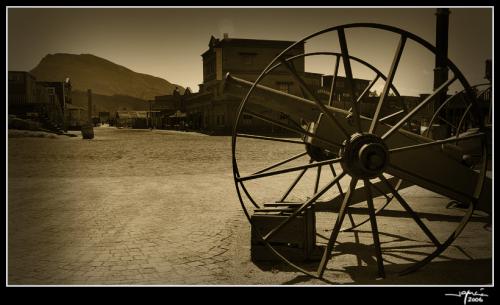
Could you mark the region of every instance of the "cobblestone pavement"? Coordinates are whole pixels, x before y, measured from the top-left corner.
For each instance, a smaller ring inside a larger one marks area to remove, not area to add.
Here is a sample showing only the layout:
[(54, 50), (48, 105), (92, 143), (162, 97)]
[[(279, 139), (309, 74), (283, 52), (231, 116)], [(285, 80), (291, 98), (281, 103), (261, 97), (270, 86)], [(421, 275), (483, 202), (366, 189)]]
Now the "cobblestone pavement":
[[(11, 283), (50, 284), (109, 284), (113, 283), (158, 284), (186, 284), (221, 283), (228, 279), (223, 270), (231, 258), (230, 247), (234, 240), (234, 232), (242, 222), (241, 213), (236, 205), (230, 210), (224, 210), (214, 202), (207, 204), (198, 198), (189, 198), (181, 192), (178, 200), (165, 202), (164, 198), (173, 196), (162, 187), (162, 181), (149, 181), (145, 188), (141, 182), (144, 178), (88, 178), (37, 180), (11, 179), (10, 184), (22, 186), (35, 183), (29, 191), (35, 195), (44, 193), (49, 185), (71, 191), (58, 193), (58, 200), (47, 200), (31, 197), (28, 203), (12, 199), (9, 211), (9, 271)], [(78, 199), (74, 198), (75, 192), (70, 190), (76, 185), (87, 194), (79, 194)], [(12, 187), (10, 193), (26, 191)], [(182, 185), (169, 184), (173, 188), (182, 189)], [(218, 177), (209, 177), (216, 184)], [(136, 189), (132, 195), (130, 189)]]
[[(21, 285), (157, 284), (163, 285), (208, 284), (325, 284), (321, 281), (308, 279), (297, 272), (278, 265), (258, 266), (250, 262), (249, 227), (238, 203), (231, 171), (229, 138), (157, 131), (119, 130), (112, 128), (97, 128), (95, 140), (85, 142), (79, 138), (9, 138), (8, 160), (8, 284)], [(482, 223), (474, 223), (458, 244), (469, 248), (480, 267), (487, 270), (491, 264), (491, 233), (481, 230)], [(367, 270), (356, 270), (338, 277), (340, 283), (374, 283), (364, 275)], [(436, 276), (423, 272), (424, 278), (408, 277), (408, 281), (421, 282)], [(478, 230), (488, 242), (476, 242)], [(341, 258), (339, 263), (348, 267), (352, 264)], [(461, 259), (468, 259), (464, 254), (451, 255)], [(478, 281), (489, 281), (487, 277), (473, 278)], [(386, 281), (394, 285), (394, 278)]]

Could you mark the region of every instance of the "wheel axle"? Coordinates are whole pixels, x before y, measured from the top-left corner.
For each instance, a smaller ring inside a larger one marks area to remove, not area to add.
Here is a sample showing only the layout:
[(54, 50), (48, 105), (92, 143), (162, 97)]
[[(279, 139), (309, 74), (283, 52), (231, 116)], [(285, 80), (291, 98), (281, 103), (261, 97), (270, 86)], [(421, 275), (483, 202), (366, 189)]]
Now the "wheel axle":
[(343, 143), (345, 145), (339, 150), (339, 155), (342, 159), (341, 165), (345, 172), (354, 178), (363, 179), (371, 179), (376, 177), (383, 173), (389, 162), (389, 155), (387, 146), (382, 139), (376, 135), (367, 133), (357, 133)]

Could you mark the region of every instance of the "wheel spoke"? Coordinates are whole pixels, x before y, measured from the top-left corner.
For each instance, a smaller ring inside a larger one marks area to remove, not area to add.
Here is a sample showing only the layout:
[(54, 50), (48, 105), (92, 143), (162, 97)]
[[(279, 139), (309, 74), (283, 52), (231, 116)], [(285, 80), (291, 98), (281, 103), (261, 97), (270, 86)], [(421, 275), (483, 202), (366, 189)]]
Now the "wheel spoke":
[(298, 74), (297, 72), (286, 60), (282, 59), (281, 61), (282, 65), (288, 69), (295, 81), (297, 81), (302, 89), (311, 97), (318, 107), (336, 126), (343, 133), (346, 138), (349, 138), (349, 134), (347, 132), (337, 120), (333, 115), (325, 106), (316, 95), (310, 89), (304, 81)]
[(330, 146), (341, 147), (343, 146), (339, 144), (332, 142), (328, 140), (303, 129), (296, 128), (285, 124), (283, 124), (274, 120), (258, 114), (253, 112), (249, 110), (245, 110), (244, 113), (248, 114), (261, 120), (275, 125), (284, 129), (286, 129), (299, 134), (303, 136), (306, 135), (324, 143)]
[[(445, 100), (438, 108), (438, 109), (434, 111), (434, 113), (429, 122), (429, 127), (426, 131), (424, 135), (428, 137), (432, 126), (434, 121), (438, 115), (441, 110), (451, 101), (458, 95), (456, 94), (454, 95), (452, 95)], [(462, 93), (463, 91), (459, 92)]]
[[(297, 184), (308, 169), (306, 168), (302, 170), (284, 194), (280, 199), (278, 202), (284, 202), (284, 201)], [(314, 162), (313, 161), (311, 158), (310, 163)]]
[[(457, 128), (458, 127), (454, 125), (450, 122), (441, 116), (438, 116), (438, 117), (441, 121), (445, 123), (451, 127), (455, 128), (456, 130)], [(433, 125), (429, 125), (429, 128), (433, 127), (431, 126)]]
[(480, 132), (481, 133), (477, 133), (456, 138), (455, 137), (441, 140), (437, 140), (432, 142), (425, 143), (402, 147), (398, 148), (390, 149), (389, 151), (390, 153), (394, 153), (404, 151), (426, 147), (430, 147), (436, 145), (440, 145), (448, 143), (452, 143), (462, 141), (464, 140), (477, 138), (485, 136), (485, 134)]
[[(342, 197), (344, 197), (344, 193), (341, 186), (339, 180), (337, 183), (337, 187)], [(332, 164), (329, 164), (329, 166), (332, 172), (333, 176), (334, 177), (338, 176), (337, 175), (335, 170)]]
[(345, 197), (341, 205), (338, 216), (325, 250), (324, 251), (321, 261), (318, 267), (318, 274), (320, 278), (322, 277), (331, 254), (334, 245), (337, 239), (338, 234), (340, 231), (346, 213), (347, 207), (350, 203), (353, 191), (355, 188), (357, 183), (357, 179), (353, 178), (351, 180), (349, 188)]
[(284, 227), (284, 226), (310, 206), (318, 199), (340, 179), (346, 174), (343, 171), (342, 173), (321, 189), (320, 191), (313, 195), (313, 197), (308, 200), (303, 204), (287, 218), (277, 226), (274, 228), (263, 237), (264, 240), (267, 241), (271, 238)]
[(358, 105), (354, 99), (354, 94), (355, 90), (353, 77), (350, 62), (348, 49), (344, 31), (344, 29), (342, 28), (338, 30), (338, 36), (342, 55), (344, 68), (349, 89), (350, 98), (355, 120), (356, 125), (358, 132), (362, 132), (360, 120), (360, 115)]
[(317, 193), (319, 187), (321, 175), (321, 169), (322, 167), (321, 166), (317, 168), (317, 172), (315, 184), (314, 189), (314, 193)]
[(383, 122), (391, 118), (401, 114), (405, 112), (405, 110), (400, 110), (396, 112), (388, 115), (380, 119), (379, 122)]
[(379, 237), (379, 233), (377, 224), (376, 219), (372, 193), (369, 180), (365, 179), (364, 181), (366, 197), (367, 197), (367, 202), (370, 221), (371, 223), (372, 233), (374, 244), (377, 261), (379, 274), (380, 277), (385, 277), (385, 273), (384, 268), (380, 242)]
[(396, 131), (412, 117), (422, 108), (435, 98), (434, 97), (440, 93), (443, 90), (452, 84), (457, 78), (455, 75), (454, 77), (450, 79), (443, 84), (430, 95), (425, 99), (404, 117), (381, 137), (384, 141), (385, 140), (389, 137)]
[[(378, 79), (380, 78), (380, 75), (378, 73), (375, 78), (370, 82), (364, 90), (357, 98), (356, 103), (358, 103), (358, 105), (361, 101), (373, 86)], [(352, 112), (352, 107), (347, 111)]]
[(356, 225), (353, 217), (351, 212), (350, 211), (348, 206), (346, 209), (346, 212), (351, 224), (351, 228), (355, 227)]
[(363, 91), (357, 98), (356, 103), (360, 103), (361, 101), (373, 86), (380, 77), (380, 76), (378, 73), (375, 78), (371, 81)]
[(473, 104), (469, 104), (461, 118), (458, 124), (457, 129), (457, 136), (459, 135), (460, 131), (462, 128), (463, 123), (464, 123), (466, 118), (468, 114), (470, 114), (469, 112)]
[(240, 185), (244, 192), (247, 197), (255, 208), (260, 208), (259, 206), (251, 196), (246, 188), (243, 183), (238, 184)]
[(282, 174), (309, 168), (312, 168), (324, 165), (336, 163), (340, 162), (343, 158), (334, 158), (336, 159), (331, 159), (314, 163), (310, 163), (310, 164), (292, 167), (280, 170), (264, 172), (263, 173), (255, 174), (250, 175), (241, 177), (236, 177), (236, 178), (239, 182), (244, 181), (256, 179), (271, 176)]
[(372, 187), (376, 190), (382, 195), (387, 199), (385, 200), (391, 200), (392, 198), (393, 197), (389, 197), (386, 193), (381, 190), (379, 186), (377, 186), (377, 183), (370, 183), (371, 187)]
[(384, 181), (386, 185), (390, 190), (392, 194), (396, 197), (398, 201), (402, 206), (408, 213), (427, 236), (437, 247), (441, 247), (441, 244), (428, 228), (422, 221), (418, 215), (418, 214), (413, 211), (409, 205), (392, 186), (382, 174), (378, 177), (383, 181)]
[(237, 135), (238, 137), (249, 138), (264, 140), (266, 140), (278, 142), (284, 142), (288, 143), (299, 144), (304, 145), (304, 142), (302, 141), (286, 139), (273, 137), (260, 136), (256, 135), (244, 134), (238, 133)]
[(261, 170), (254, 173), (251, 175), (256, 175), (267, 171), (271, 169), (275, 168), (282, 165), (297, 159), (303, 156), (307, 155), (307, 152), (302, 152), (285, 160), (278, 162)]
[(333, 105), (334, 91), (335, 93), (336, 85), (336, 80), (338, 75), (338, 71), (340, 58), (339, 56), (336, 56), (336, 61), (335, 65), (334, 72), (333, 76), (330, 90), (329, 97), (328, 105), (331, 106)]
[(383, 104), (387, 97), (393, 81), (406, 41), (406, 36), (402, 35), (399, 42), (390, 70), (381, 95), (380, 96), (379, 101), (377, 105), (373, 119), (370, 126), (369, 133), (374, 133), (382, 110)]

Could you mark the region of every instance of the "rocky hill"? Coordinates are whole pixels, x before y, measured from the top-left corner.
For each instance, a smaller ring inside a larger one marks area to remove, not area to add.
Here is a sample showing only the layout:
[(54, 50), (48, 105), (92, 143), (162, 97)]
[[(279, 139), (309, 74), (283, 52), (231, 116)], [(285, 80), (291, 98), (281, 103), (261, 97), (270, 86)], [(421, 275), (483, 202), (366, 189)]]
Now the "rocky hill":
[(106, 96), (126, 96), (138, 99), (147, 100), (154, 99), (154, 96), (171, 94), (177, 85), (181, 94), (184, 92), (184, 88), (175, 84), (173, 84), (164, 79), (145, 74), (135, 72), (125, 67), (99, 57), (89, 54), (68, 54), (58, 53), (46, 55), (36, 67), (30, 71), (38, 80), (45, 81), (63, 81), (66, 77), (70, 77), (73, 88), (72, 90), (85, 92), (91, 88), (93, 93)]

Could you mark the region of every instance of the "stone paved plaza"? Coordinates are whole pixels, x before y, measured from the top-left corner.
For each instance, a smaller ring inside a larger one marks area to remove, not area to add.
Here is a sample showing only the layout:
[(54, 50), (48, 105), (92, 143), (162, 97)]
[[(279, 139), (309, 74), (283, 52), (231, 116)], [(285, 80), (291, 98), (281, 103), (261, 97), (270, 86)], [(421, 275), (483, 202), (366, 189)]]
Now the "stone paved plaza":
[[(250, 261), (250, 228), (238, 202), (231, 170), (230, 137), (212, 137), (193, 133), (105, 128), (95, 128), (96, 138), (90, 141), (62, 136), (52, 138), (8, 137), (8, 285), (88, 285), (92, 284), (161, 285), (235, 285), (324, 284), (280, 264), (255, 264)], [(372, 243), (368, 225), (357, 233), (345, 234), (340, 241), (344, 248), (331, 269), (334, 284), (491, 284), (492, 231), (484, 228), (487, 221), (484, 217), (475, 216), (457, 241), (438, 259), (414, 274), (399, 276), (390, 272), (404, 254), (388, 254), (387, 279), (376, 279), (376, 266), (370, 247)], [(406, 220), (386, 214), (380, 216), (380, 230), (385, 241), (411, 230), (405, 224)], [(408, 188), (404, 194), (432, 210), (434, 204), (447, 204), (427, 191)], [(255, 148), (249, 143), (248, 150), (255, 150), (255, 155), (248, 158), (258, 169), (269, 162), (269, 158), (263, 160), (259, 156), (274, 153)], [(405, 240), (407, 245), (422, 244), (425, 239), (409, 232), (410, 239)], [(437, 231), (444, 220), (436, 219), (428, 224)]]

